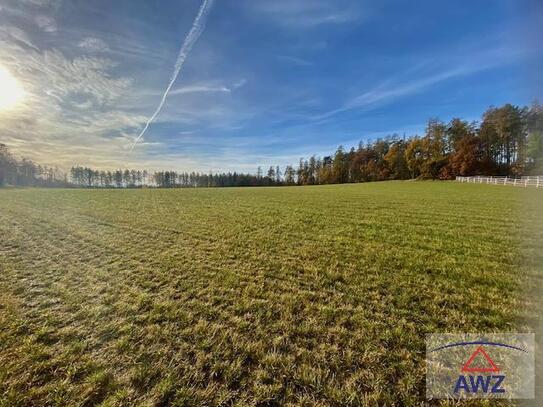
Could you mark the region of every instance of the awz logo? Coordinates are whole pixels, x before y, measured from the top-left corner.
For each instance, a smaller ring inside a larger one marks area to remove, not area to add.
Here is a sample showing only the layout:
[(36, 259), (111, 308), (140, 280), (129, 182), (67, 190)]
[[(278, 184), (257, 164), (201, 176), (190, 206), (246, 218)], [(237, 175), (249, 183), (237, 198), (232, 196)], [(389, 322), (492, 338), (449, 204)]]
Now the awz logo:
[[(505, 375), (492, 374), (484, 376), (482, 375), (461, 375), (459, 376), (454, 389), (454, 393), (458, 393), (463, 391), (467, 393), (476, 393), (480, 391), (484, 393), (505, 393), (505, 389), (502, 387), (502, 383), (505, 379)], [(500, 372), (500, 369), (489, 356), (485, 351), (482, 346), (479, 346), (463, 366), (461, 370), (464, 373), (496, 373)], [(475, 367), (474, 363), (479, 357), (480, 354), (486, 363), (486, 366), (479, 367)]]
[(433, 399), (533, 399), (535, 395), (535, 335), (531, 333), (444, 333), (442, 334), (427, 334), (426, 339), (426, 398)]
[(461, 342), (445, 345), (435, 349), (433, 351), (449, 348), (479, 345), (466, 362), (461, 366), (461, 373), (455, 383), (453, 393), (458, 396), (464, 394), (494, 394), (507, 393), (504, 384), (507, 375), (499, 374), (502, 371), (485, 350), (482, 346), (507, 348), (523, 352), (527, 352), (523, 349), (515, 346), (497, 342), (474, 341), (472, 342)]

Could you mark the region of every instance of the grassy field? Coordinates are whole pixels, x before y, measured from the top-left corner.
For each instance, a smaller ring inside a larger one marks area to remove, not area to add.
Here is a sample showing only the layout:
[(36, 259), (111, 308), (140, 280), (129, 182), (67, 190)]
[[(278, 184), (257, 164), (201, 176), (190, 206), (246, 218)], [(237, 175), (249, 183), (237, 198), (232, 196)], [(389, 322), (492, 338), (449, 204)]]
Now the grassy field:
[(210, 405), (414, 405), (424, 400), (424, 334), (434, 332), (509, 331), (524, 328), (531, 301), (522, 294), (521, 246), (535, 243), (524, 233), (521, 218), (531, 225), (538, 215), (533, 207), (522, 207), (527, 200), (543, 200), (543, 190), (438, 182), (389, 182), (368, 184), (306, 187), (175, 190), (70, 190), (0, 189), (0, 405), (132, 405), (137, 404)]

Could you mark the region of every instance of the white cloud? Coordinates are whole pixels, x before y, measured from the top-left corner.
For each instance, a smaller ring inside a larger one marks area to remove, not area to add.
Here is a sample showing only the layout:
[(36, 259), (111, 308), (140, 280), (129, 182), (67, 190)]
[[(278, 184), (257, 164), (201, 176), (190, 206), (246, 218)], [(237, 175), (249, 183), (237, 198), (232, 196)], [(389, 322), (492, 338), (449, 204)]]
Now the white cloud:
[(230, 93), (231, 89), (225, 86), (219, 85), (220, 86), (212, 85), (200, 84), (202, 85), (191, 85), (178, 88), (170, 92), (171, 95), (191, 93), (206, 92), (219, 92)]
[(62, 2), (62, 0), (17, 0), (22, 3), (41, 8), (57, 9), (61, 6)]
[(79, 43), (79, 47), (80, 47), (86, 51), (99, 53), (100, 52), (106, 52), (110, 50), (110, 49), (107, 43), (99, 38), (88, 37), (84, 39)]
[(240, 79), (232, 85), (232, 89), (237, 89), (242, 87), (246, 85), (247, 81), (246, 79)]
[(185, 94), (192, 93), (205, 93), (212, 92), (227, 93), (231, 93), (232, 91), (242, 87), (248, 82), (244, 79), (241, 79), (231, 85), (224, 85), (217, 81), (201, 82), (196, 83), (178, 88), (170, 92), (171, 95)]
[(269, 20), (281, 25), (296, 28), (309, 28), (326, 24), (341, 24), (349, 22), (359, 21), (364, 18), (369, 14), (368, 6), (364, 5), (365, 9), (363, 14), (361, 7), (362, 5), (360, 1), (350, 1), (342, 0), (338, 1), (316, 0), (278, 0), (274, 1), (262, 0), (252, 0), (247, 3), (250, 12), (265, 16)]
[(314, 65), (313, 63), (305, 59), (289, 55), (277, 55), (277, 58), (281, 60), (285, 61), (297, 66), (310, 66)]

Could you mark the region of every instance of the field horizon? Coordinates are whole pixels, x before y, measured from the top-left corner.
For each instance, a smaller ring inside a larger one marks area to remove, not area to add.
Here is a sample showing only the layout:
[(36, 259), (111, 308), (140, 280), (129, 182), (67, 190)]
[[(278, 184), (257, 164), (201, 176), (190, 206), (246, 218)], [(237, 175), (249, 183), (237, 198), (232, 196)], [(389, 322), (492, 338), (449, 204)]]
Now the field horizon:
[(0, 189), (0, 354), (0, 405), (132, 405), (136, 404), (171, 405), (419, 405), (425, 398), (425, 334), (437, 332), (512, 332), (532, 329), (535, 300), (527, 295), (522, 285), (530, 274), (524, 266), (526, 253), (536, 259), (535, 249), (523, 253), (524, 245), (535, 247), (538, 237), (526, 235), (525, 224), (538, 225), (537, 207), (525, 203), (541, 200), (543, 190), (436, 181), (392, 181), (384, 182), (317, 186), (174, 189)]

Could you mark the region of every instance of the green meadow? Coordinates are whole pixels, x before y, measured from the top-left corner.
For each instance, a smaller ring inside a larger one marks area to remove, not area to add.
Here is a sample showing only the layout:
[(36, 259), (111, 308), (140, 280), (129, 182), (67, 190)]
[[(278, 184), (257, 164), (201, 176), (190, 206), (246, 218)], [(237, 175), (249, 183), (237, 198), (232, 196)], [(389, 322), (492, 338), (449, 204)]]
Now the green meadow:
[(177, 405), (181, 406), (366, 405), (418, 405), (425, 400), (425, 334), (437, 332), (492, 332), (528, 330), (533, 299), (522, 287), (534, 275), (537, 235), (525, 231), (541, 220), (536, 205), (525, 204), (543, 200), (543, 189), (441, 182), (392, 182), (299, 187), (184, 189), (85, 190), (77, 189), (0, 189), (0, 406), (57, 405)]

